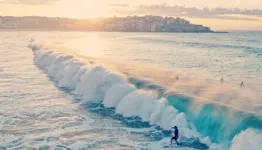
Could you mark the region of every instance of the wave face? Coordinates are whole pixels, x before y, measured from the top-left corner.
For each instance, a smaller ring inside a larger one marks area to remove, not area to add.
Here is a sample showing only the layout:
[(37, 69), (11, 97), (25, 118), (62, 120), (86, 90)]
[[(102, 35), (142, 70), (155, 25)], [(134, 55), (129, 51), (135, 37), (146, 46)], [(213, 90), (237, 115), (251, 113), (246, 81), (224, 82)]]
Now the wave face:
[[(210, 149), (245, 149), (246, 145), (251, 145), (253, 149), (262, 149), (261, 140), (262, 121), (261, 117), (254, 114), (240, 111), (211, 103), (201, 104), (194, 103), (194, 99), (189, 96), (184, 96), (168, 92), (168, 89), (140, 79), (132, 77), (114, 70), (111, 70), (104, 66), (92, 61), (81, 59), (70, 54), (61, 53), (50, 50), (45, 50), (32, 44), (27, 46), (33, 50), (35, 57), (35, 62), (40, 69), (45, 71), (53, 81), (57, 82), (59, 87), (66, 87), (72, 89), (73, 93), (82, 97), (81, 103), (90, 102), (102, 102), (105, 108), (115, 108), (115, 113), (127, 117), (132, 117), (136, 116), (141, 118), (145, 122), (147, 122), (151, 125), (157, 125), (165, 130), (169, 130), (173, 126), (179, 126), (181, 136), (186, 139), (197, 138), (203, 143), (208, 145)], [(249, 139), (243, 138), (248, 135)]]

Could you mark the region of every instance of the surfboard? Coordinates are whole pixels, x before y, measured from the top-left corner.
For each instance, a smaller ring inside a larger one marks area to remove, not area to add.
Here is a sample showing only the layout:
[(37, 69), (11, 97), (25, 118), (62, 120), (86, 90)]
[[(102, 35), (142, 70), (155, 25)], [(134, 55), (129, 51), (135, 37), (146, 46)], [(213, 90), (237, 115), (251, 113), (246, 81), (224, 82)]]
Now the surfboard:
[(177, 145), (178, 144), (174, 144), (170, 145), (172, 144), (170, 144), (164, 145), (164, 148), (176, 148), (180, 146), (181, 146), (181, 144)]
[(194, 143), (188, 142), (180, 142), (178, 146), (176, 143), (173, 143), (173, 145), (169, 144), (171, 143), (166, 143), (163, 147), (163, 149), (179, 149), (177, 148), (182, 149), (180, 148), (187, 149), (193, 149), (191, 148), (196, 149), (207, 150), (208, 148), (208, 146), (204, 144), (195, 142), (196, 143), (192, 142)]

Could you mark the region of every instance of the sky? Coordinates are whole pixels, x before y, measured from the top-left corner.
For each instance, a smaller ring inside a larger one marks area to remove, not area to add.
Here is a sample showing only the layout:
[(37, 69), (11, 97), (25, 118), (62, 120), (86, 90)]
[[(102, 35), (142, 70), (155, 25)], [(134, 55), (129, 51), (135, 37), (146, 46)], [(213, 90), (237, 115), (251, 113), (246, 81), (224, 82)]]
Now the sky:
[(184, 18), (195, 24), (202, 24), (210, 27), (214, 30), (262, 30), (262, 0), (0, 0), (0, 15), (5, 16), (37, 16), (58, 17), (81, 18), (88, 18), (103, 17), (137, 15), (141, 16), (144, 15), (153, 15), (177, 17)]

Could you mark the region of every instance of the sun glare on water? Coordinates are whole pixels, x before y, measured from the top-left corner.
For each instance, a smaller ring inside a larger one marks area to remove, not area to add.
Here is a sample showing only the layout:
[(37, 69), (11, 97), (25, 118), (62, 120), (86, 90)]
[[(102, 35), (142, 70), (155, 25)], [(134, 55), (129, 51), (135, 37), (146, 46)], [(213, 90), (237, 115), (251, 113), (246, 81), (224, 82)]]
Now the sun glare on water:
[(105, 43), (100, 39), (96, 33), (88, 33), (88, 35), (82, 38), (80, 38), (73, 40), (71, 39), (65, 42), (67, 49), (68, 50), (74, 53), (79, 54), (83, 56), (86, 56), (96, 58), (102, 57), (103, 54), (101, 52), (102, 45), (103, 47)]

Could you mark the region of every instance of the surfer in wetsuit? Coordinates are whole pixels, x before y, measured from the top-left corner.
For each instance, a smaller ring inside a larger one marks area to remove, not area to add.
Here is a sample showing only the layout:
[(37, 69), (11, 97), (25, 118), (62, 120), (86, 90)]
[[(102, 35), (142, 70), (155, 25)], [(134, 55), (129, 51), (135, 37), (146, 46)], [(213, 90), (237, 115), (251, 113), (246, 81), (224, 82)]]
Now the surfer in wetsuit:
[(177, 140), (179, 136), (179, 131), (177, 127), (177, 126), (172, 127), (175, 129), (174, 132), (174, 137), (171, 138), (171, 144), (172, 146), (172, 141), (175, 140), (177, 145), (179, 145), (178, 141)]

